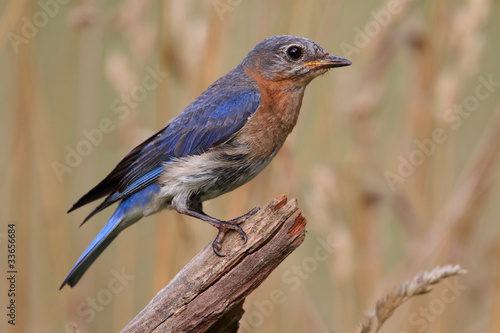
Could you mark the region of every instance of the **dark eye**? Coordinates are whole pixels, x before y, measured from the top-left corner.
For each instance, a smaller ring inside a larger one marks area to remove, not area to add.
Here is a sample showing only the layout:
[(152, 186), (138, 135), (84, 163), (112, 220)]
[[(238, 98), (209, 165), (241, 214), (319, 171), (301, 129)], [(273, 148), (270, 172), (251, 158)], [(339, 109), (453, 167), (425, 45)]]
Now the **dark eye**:
[(290, 46), (286, 51), (288, 55), (291, 59), (296, 60), (300, 58), (302, 54), (302, 50), (300, 47), (294, 46)]

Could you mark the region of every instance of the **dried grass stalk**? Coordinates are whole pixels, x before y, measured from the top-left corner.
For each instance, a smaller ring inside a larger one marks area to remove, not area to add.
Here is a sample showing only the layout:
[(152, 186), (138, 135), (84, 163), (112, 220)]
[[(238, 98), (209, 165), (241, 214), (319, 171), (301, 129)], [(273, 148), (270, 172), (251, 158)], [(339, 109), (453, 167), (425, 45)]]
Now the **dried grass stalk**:
[[(447, 265), (443, 267), (436, 266), (431, 272), (424, 271), (415, 276), (412, 280), (408, 280), (395, 288), (389, 293), (377, 301), (374, 311), (367, 313), (362, 320), (355, 333), (363, 333), (378, 332), (386, 320), (392, 316), (395, 310), (407, 300), (414, 296), (426, 294), (432, 290), (432, 286), (444, 279), (451, 276), (460, 275), (467, 273), (467, 271), (463, 269), (458, 265)], [(376, 329), (374, 324), (375, 318), (377, 321)]]

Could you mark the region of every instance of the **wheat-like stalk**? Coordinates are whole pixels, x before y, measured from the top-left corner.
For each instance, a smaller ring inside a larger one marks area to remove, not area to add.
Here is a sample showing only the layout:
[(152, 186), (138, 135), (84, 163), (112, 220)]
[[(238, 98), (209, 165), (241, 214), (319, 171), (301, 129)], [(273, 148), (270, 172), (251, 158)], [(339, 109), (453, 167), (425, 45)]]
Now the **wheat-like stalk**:
[[(443, 267), (438, 266), (429, 272), (424, 271), (415, 276), (412, 280), (406, 281), (378, 300), (374, 310), (365, 315), (355, 332), (358, 333), (365, 333), (378, 332), (386, 320), (390, 318), (396, 309), (411, 297), (428, 293), (432, 290), (432, 286), (438, 283), (442, 280), (448, 277), (468, 273), (458, 265), (447, 265)], [(374, 322), (376, 318), (377, 325), (375, 329)]]

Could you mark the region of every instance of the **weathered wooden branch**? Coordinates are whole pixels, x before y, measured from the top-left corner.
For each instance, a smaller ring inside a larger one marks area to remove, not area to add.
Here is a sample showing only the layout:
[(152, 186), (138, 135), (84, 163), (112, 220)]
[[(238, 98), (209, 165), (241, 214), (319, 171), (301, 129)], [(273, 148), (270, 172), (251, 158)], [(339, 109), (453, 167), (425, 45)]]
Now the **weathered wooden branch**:
[(305, 236), (306, 221), (299, 210), (296, 199), (289, 200), (283, 195), (278, 197), (241, 225), (248, 236), (248, 242), (243, 246), (241, 236), (235, 232), (229, 233), (223, 243), (222, 252), (227, 256), (218, 258), (213, 252), (210, 243), (185, 266), (166, 287), (162, 289), (144, 309), (124, 328), (122, 332), (237, 332), (239, 321), (243, 314), (243, 303), (246, 297), (263, 282), (266, 277), (295, 249), (301, 244)]

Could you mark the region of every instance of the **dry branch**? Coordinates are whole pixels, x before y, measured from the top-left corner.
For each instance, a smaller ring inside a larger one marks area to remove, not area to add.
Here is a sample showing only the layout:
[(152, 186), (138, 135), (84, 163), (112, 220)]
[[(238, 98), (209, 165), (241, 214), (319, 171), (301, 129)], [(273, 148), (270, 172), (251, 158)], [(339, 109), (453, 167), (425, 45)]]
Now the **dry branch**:
[(185, 266), (166, 287), (162, 289), (144, 309), (124, 328), (123, 332), (237, 332), (238, 322), (243, 314), (243, 303), (245, 298), (264, 281), (271, 272), (296, 248), (301, 244), (305, 236), (306, 221), (299, 210), (296, 199), (289, 200), (283, 195), (274, 200), (241, 225), (248, 236), (248, 241), (243, 247), (241, 238), (237, 232), (229, 233), (223, 243), (224, 257), (217, 257), (213, 252), (210, 243)]

